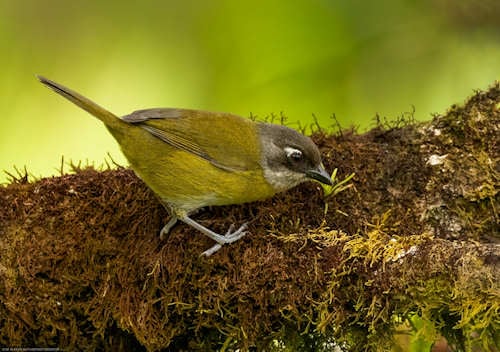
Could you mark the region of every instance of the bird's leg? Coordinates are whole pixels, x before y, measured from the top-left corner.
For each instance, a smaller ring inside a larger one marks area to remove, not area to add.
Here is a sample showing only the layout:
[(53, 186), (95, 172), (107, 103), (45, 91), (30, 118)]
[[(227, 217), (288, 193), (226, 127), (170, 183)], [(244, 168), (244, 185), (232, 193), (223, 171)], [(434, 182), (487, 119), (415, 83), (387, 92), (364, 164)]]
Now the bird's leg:
[(214, 232), (188, 217), (189, 216), (185, 216), (178, 219), (203, 233), (215, 241), (222, 245), (225, 244), (235, 242), (246, 234), (245, 230), (248, 225), (244, 224), (237, 230), (233, 232), (229, 232), (225, 235), (221, 235)]
[(210, 256), (216, 252), (223, 247), (221, 246), (223, 245), (216, 243), (218, 244), (216, 244), (207, 250), (201, 253), (201, 256), (206, 256), (206, 257)]
[(179, 212), (175, 207), (171, 206), (168, 202), (162, 201), (161, 202), (161, 203), (169, 214), (171, 216), (169, 220), (160, 231), (160, 240), (163, 240), (165, 237), (176, 224), (179, 218), (187, 214), (183, 212)]
[(233, 231), (234, 226), (231, 226), (229, 230), (224, 236), (214, 232), (193, 220), (186, 215), (178, 219), (203, 233), (218, 243), (212, 247), (208, 250), (202, 253), (202, 255), (208, 256), (214, 253), (222, 247), (222, 245), (234, 242), (238, 240), (242, 237), (247, 234), (246, 227), (247, 229), (247, 223), (243, 224), (240, 228), (235, 231)]
[[(234, 224), (231, 224), (225, 236), (223, 237), (228, 238), (238, 237), (236, 238), (238, 239), (240, 238), (247, 233), (244, 230), (246, 229), (247, 225), (245, 222), (238, 230), (233, 232), (234, 228)], [(222, 248), (222, 244), (218, 243), (213, 246), (201, 254), (203, 256), (210, 256)], [(240, 231), (244, 231), (243, 235), (241, 235)]]
[(177, 223), (178, 219), (178, 218), (176, 215), (172, 214), (170, 220), (164, 226), (160, 232), (160, 240), (163, 240), (166, 234), (167, 235), (169, 233), (173, 226)]

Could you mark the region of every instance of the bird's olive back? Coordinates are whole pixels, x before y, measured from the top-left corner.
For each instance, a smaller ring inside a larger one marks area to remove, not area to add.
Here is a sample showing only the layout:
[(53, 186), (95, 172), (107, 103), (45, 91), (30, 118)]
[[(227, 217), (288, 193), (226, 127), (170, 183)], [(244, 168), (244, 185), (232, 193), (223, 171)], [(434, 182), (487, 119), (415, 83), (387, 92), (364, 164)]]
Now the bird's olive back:
[(260, 168), (260, 157), (261, 153), (257, 130), (257, 124), (250, 120), (232, 114), (183, 109), (149, 109), (137, 111), (129, 115), (122, 117), (122, 120), (134, 124), (147, 130), (157, 137), (174, 146), (202, 157), (208, 160), (215, 166), (230, 171), (256, 170)]

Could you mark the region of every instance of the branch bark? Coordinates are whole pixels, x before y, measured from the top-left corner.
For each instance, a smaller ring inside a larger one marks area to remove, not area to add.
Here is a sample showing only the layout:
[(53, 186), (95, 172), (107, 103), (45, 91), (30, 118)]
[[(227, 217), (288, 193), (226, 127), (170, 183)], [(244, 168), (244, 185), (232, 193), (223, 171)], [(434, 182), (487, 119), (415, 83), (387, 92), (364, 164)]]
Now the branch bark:
[(338, 168), (341, 177), (354, 172), (353, 187), (325, 200), (317, 184), (306, 184), (264, 202), (208, 209), (196, 216), (200, 222), (223, 233), (231, 223), (240, 224), (249, 220), (251, 234), (207, 259), (198, 255), (213, 243), (184, 225), (178, 225), (163, 242), (157, 234), (168, 217), (151, 192), (129, 169), (121, 168), (99, 172), (92, 168), (75, 168), (74, 173), (30, 182), (23, 176), (0, 188), (0, 344), (7, 346), (58, 346), (67, 349), (147, 349), (198, 350), (267, 348), (279, 350), (276, 341), (294, 349), (325, 350), (335, 344), (349, 350), (390, 347), (399, 328), (418, 317), (428, 327), (421, 333), (431, 338), (440, 332), (459, 348), (468, 349), (478, 340), (487, 348), (498, 348), (500, 300), (499, 167), (500, 91), (498, 81), (489, 90), (475, 93), (463, 106), (452, 106), (446, 114), (434, 116), (431, 122), (417, 123), (407, 114), (389, 125), (379, 120), (376, 127), (363, 135), (347, 129), (329, 135), (318, 128), (312, 136), (322, 151), (327, 169)]

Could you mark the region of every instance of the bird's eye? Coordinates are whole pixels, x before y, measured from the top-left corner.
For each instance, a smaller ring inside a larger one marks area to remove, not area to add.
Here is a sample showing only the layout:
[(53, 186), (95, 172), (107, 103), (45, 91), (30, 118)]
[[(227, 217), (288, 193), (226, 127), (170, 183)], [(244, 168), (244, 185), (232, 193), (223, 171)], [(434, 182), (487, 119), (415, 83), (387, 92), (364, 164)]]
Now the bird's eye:
[(286, 154), (288, 159), (294, 161), (298, 161), (302, 160), (303, 156), (303, 155), (302, 151), (299, 150), (291, 147), (287, 147), (285, 148), (285, 152)]

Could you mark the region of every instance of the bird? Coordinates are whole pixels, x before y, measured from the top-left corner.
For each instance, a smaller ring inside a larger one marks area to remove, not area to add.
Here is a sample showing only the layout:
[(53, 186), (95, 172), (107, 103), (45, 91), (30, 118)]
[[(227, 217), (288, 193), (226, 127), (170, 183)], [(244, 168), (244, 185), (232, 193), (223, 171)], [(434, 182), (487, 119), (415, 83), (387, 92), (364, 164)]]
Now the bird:
[(248, 233), (246, 223), (235, 229), (233, 223), (225, 234), (216, 233), (193, 219), (192, 214), (205, 207), (238, 204), (262, 200), (289, 189), (305, 181), (311, 180), (332, 186), (332, 179), (323, 166), (319, 149), (310, 138), (287, 126), (244, 118), (233, 114), (180, 108), (155, 108), (139, 110), (120, 117), (105, 109), (77, 92), (44, 77), (36, 75), (41, 83), (102, 121), (120, 146), (132, 169), (157, 196), (170, 215), (170, 219), (160, 231), (160, 239), (164, 238), (179, 220), (211, 238), (216, 244), (201, 254), (207, 256), (212, 255), (225, 245), (237, 241)]

